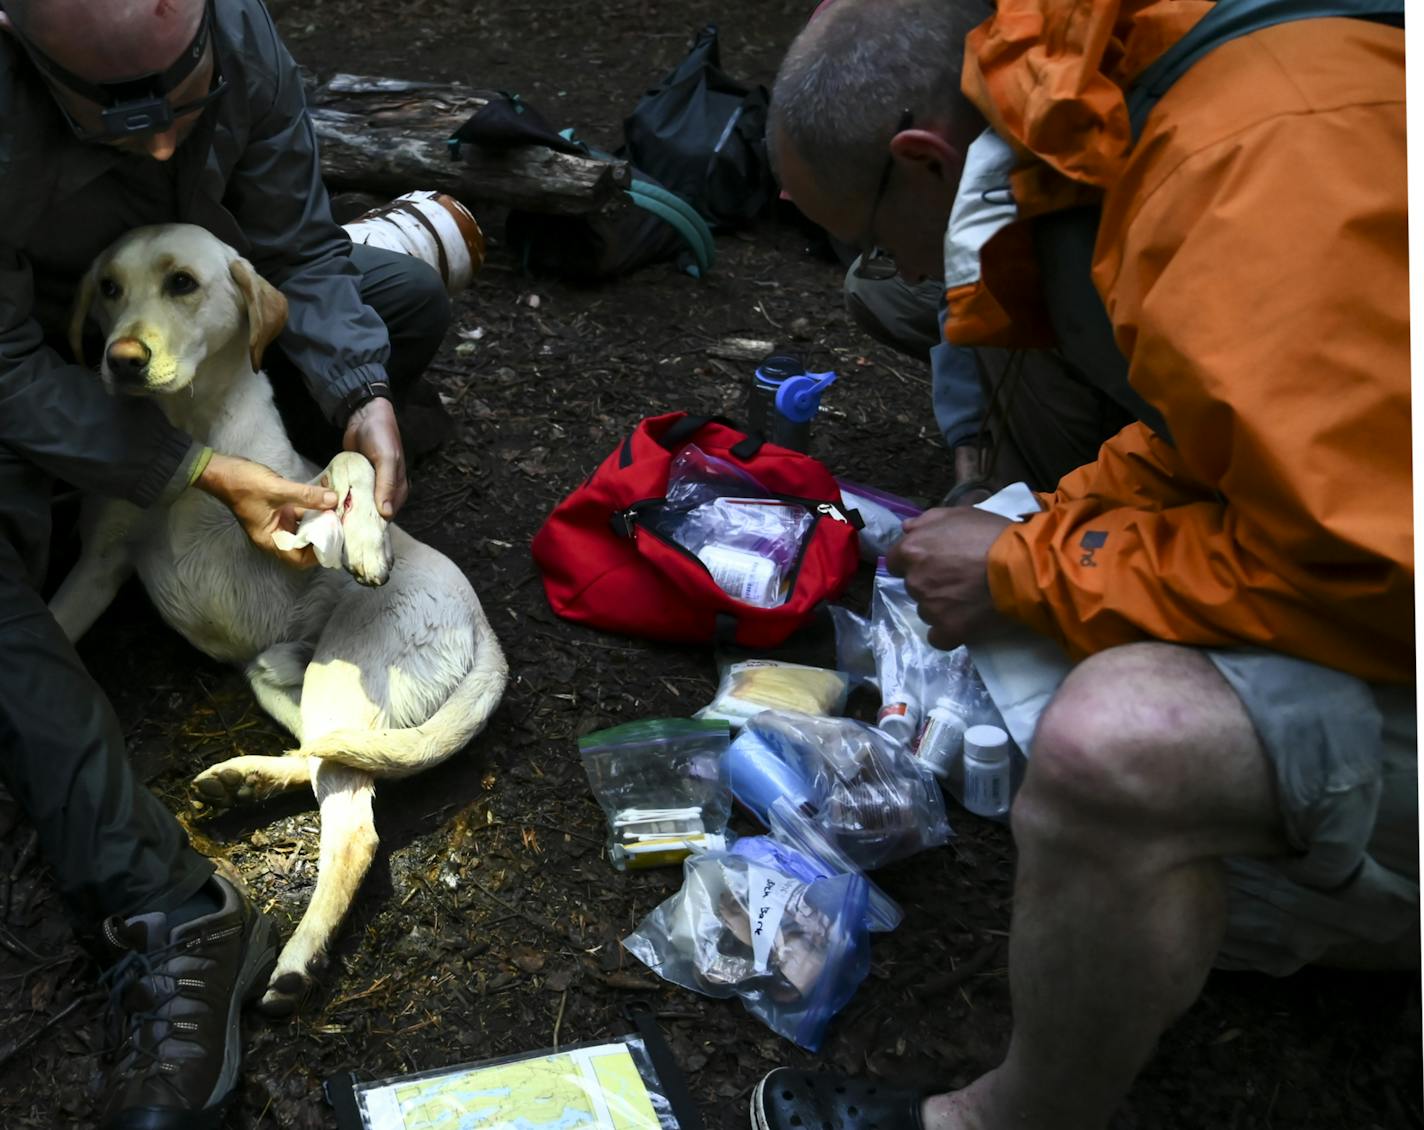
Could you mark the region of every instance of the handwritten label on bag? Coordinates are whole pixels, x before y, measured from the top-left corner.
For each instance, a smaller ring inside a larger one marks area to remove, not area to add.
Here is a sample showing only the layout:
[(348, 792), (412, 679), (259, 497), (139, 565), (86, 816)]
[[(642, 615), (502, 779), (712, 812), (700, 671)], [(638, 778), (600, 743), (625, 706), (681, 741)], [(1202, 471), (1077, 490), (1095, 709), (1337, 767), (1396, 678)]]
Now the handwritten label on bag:
[(768, 962), (774, 938), (780, 926), (787, 902), (804, 884), (799, 881), (755, 864), (748, 864), (748, 905), (755, 971), (768, 972)]

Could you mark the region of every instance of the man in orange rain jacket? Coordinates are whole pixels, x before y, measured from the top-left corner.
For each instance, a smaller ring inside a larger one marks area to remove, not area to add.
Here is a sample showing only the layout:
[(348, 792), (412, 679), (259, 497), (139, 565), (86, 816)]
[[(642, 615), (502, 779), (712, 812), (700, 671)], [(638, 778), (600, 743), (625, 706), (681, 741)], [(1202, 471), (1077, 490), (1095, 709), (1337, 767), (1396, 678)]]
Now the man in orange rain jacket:
[[(992, 635), (1011, 619), (1059, 642), (1076, 662), (1038, 722), (1012, 823), (1019, 854), (1009, 959), (1015, 1025), (1005, 1062), (963, 1090), (928, 1098), (780, 1069), (758, 1086), (751, 1105), (758, 1130), (845, 1117), (847, 1103), (884, 1124), (962, 1130), (1102, 1128), (1166, 1027), (1196, 999), (1212, 964), (1286, 974), (1309, 962), (1418, 964), (1419, 940), (1403, 32), (1388, 22), (1331, 16), (1275, 23), (1214, 46), (1165, 89), (1135, 136), (1127, 108), (1137, 80), (1213, 8), (1195, 0), (1004, 0), (955, 55), (962, 0), (840, 0), (793, 44), (774, 89), (770, 137), (784, 185), (800, 208), (838, 237), (888, 249), (908, 279), (945, 273), (948, 339), (962, 345), (1058, 345), (1134, 419), (1020, 524), (978, 510), (934, 510), (911, 522), (891, 558), (943, 648)], [(1032, 424), (1002, 412), (995, 439), (1032, 444)]]

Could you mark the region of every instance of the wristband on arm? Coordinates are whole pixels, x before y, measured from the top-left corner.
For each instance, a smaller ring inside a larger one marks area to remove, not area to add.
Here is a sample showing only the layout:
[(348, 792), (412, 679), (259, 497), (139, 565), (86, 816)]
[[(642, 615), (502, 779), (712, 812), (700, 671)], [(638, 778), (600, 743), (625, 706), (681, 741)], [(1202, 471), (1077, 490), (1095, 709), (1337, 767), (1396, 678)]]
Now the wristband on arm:
[(374, 399), (391, 399), (391, 390), (388, 382), (381, 381), (364, 382), (346, 396), (342, 402), (343, 428), (357, 410)]
[(191, 487), (196, 483), (206, 469), (213, 456), (214, 452), (210, 446), (204, 446), (195, 461), (189, 475), (187, 485)]

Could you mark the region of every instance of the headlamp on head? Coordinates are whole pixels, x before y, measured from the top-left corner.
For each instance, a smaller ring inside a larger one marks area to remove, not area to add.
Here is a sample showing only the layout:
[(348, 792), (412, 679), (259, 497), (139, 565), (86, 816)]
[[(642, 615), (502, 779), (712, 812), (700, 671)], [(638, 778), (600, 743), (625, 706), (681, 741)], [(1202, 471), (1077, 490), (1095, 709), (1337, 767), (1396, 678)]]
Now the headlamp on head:
[(213, 19), (212, 0), (208, 1), (193, 40), (166, 70), (119, 80), (95, 82), (82, 78), (65, 68), (24, 37), (17, 37), (30, 58), (49, 80), (100, 106), (100, 128), (97, 132), (84, 130), (61, 103), (61, 108), (77, 136), (86, 141), (111, 140), (167, 131), (176, 119), (201, 109), (218, 97), (226, 87), (214, 64), (215, 81), (205, 95), (181, 106), (173, 107), (166, 97), (190, 77), (202, 60), (209, 43)]

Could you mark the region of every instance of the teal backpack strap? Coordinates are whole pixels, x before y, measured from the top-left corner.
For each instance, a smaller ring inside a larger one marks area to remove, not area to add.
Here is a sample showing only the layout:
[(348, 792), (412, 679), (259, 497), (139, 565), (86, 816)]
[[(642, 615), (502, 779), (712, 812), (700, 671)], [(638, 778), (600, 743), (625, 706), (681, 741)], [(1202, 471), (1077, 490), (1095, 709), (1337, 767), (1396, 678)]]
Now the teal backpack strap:
[(1141, 74), (1128, 93), (1127, 102), (1133, 138), (1139, 138), (1150, 110), (1181, 75), (1203, 56), (1228, 41), (1270, 26), (1302, 19), (1338, 17), (1369, 19), (1403, 26), (1404, 0), (1218, 0), (1212, 9), (1178, 42)]
[(660, 185), (649, 181), (640, 181), (635, 177), (627, 193), (635, 204), (659, 216), (674, 227), (689, 245), (701, 273), (710, 270), (715, 259), (715, 249), (713, 237), (708, 225), (688, 201)]
[[(625, 192), (633, 204), (657, 216), (672, 227), (683, 239), (694, 257), (694, 264), (687, 272), (698, 277), (710, 270), (715, 260), (715, 251), (713, 237), (709, 227), (688, 201), (655, 182), (638, 180), (636, 168), (631, 185)], [(561, 136), (582, 146), (591, 156), (608, 160), (618, 159), (612, 154), (594, 148), (575, 138), (573, 128), (560, 131)]]

